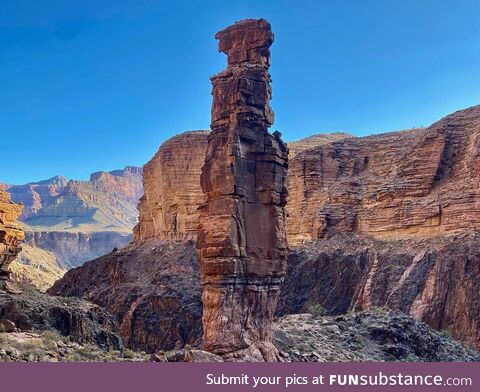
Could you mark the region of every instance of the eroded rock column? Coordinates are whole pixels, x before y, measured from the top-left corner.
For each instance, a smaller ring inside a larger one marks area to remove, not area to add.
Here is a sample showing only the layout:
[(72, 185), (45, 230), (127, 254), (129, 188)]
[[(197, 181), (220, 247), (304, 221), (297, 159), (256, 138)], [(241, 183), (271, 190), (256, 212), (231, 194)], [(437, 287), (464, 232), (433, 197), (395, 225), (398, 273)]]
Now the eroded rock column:
[(228, 56), (228, 68), (211, 78), (213, 86), (212, 120), (205, 161), (202, 171), (201, 182), (206, 202), (201, 208), (197, 246), (201, 260), (204, 342), (204, 349), (223, 356), (225, 360), (277, 361), (277, 352), (271, 341), (273, 316), (278, 300), (280, 284), (285, 274), (287, 248), (285, 228), (287, 189), (288, 149), (278, 135), (274, 136), (267, 132), (275, 117), (269, 105), (271, 94), (269, 69), (270, 61), (270, 49), (273, 39), (270, 24), (264, 19), (239, 21), (216, 34), (219, 44), (219, 50)]
[(21, 249), (19, 242), (24, 239), (24, 233), (20, 228), (16, 222), (16, 220), (22, 211), (22, 205), (11, 202), (9, 195), (4, 190), (0, 188), (0, 290), (12, 290), (10, 279), (10, 273), (9, 266)]

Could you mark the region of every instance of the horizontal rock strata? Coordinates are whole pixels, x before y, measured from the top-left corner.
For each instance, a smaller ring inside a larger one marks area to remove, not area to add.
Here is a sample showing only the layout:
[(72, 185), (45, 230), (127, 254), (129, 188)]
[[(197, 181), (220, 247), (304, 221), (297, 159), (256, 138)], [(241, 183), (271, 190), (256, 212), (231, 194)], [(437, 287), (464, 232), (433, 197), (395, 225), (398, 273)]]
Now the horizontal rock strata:
[(9, 195), (5, 192), (3, 188), (0, 188), (0, 290), (5, 290), (11, 275), (9, 267), (12, 262), (21, 250), (20, 241), (24, 240), (24, 234), (16, 221), (22, 211), (22, 206), (11, 201)]
[(271, 342), (271, 328), (282, 279), (285, 273), (287, 245), (285, 231), (286, 180), (288, 153), (286, 146), (279, 138), (268, 133), (268, 128), (273, 122), (273, 114), (269, 105), (271, 94), (269, 69), (270, 61), (270, 46), (274, 39), (267, 20), (242, 20), (216, 34), (220, 51), (228, 55), (228, 68), (211, 78), (213, 86), (212, 123), (208, 139), (205, 163), (202, 169), (201, 184), (206, 200), (200, 211), (197, 245), (200, 257), (202, 285), (204, 348), (229, 360), (270, 361), (277, 360), (276, 351)]
[(294, 245), (313, 239), (321, 238), (336, 232), (359, 233), (381, 238), (387, 237), (396, 238), (404, 236), (417, 237), (428, 237), (480, 228), (480, 189), (478, 185), (480, 176), (480, 105), (451, 114), (428, 128), (357, 138), (350, 138), (317, 147), (300, 153), (291, 161), (288, 184), (290, 190), (288, 232), (289, 244)]
[(190, 131), (174, 137), (163, 143), (153, 158), (143, 168), (143, 178), (144, 194), (140, 201), (139, 208), (139, 222), (134, 231), (134, 238), (137, 243), (149, 238), (158, 238), (166, 240), (187, 240), (196, 238), (199, 214), (198, 209), (204, 198), (200, 183), (201, 168), (204, 162), (207, 144), (208, 131)]

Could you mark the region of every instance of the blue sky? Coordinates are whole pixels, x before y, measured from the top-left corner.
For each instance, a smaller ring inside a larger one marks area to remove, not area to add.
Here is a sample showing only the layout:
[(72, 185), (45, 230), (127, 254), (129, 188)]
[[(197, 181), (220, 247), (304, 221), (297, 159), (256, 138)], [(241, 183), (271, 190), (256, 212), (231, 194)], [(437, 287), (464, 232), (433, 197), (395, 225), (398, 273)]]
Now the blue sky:
[(211, 89), (209, 77), (225, 67), (225, 56), (217, 52), (214, 33), (239, 19), (265, 16), (271, 23), (276, 37), (272, 50), (273, 108), (276, 114), (274, 129), (280, 129), (288, 141), (321, 132), (344, 131), (361, 135), (428, 125), (452, 111), (480, 103), (480, 1), (434, 1), (420, 0), (388, 1), (344, 0), (248, 1), (62, 0), (0, 0), (0, 123), (1, 157), (0, 182), (21, 183), (48, 178), (58, 174), (77, 179), (87, 178), (90, 172), (121, 168), (126, 165), (141, 165), (148, 161), (165, 139), (185, 130), (208, 128), (210, 121)]

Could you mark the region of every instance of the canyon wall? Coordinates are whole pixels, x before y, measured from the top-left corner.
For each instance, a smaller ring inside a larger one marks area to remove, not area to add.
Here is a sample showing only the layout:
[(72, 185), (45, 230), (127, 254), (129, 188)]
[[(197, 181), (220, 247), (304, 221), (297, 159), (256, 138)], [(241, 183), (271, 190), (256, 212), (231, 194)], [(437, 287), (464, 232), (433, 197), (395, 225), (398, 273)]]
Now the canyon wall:
[(219, 50), (228, 56), (228, 68), (212, 77), (213, 95), (211, 131), (208, 135), (206, 156), (200, 180), (206, 203), (201, 206), (197, 241), (201, 270), (203, 313), (203, 345), (206, 350), (220, 355), (226, 360), (273, 361), (277, 359), (277, 352), (272, 343), (272, 323), (281, 284), (286, 268), (287, 247), (285, 230), (286, 180), (288, 164), (288, 150), (279, 137), (270, 135), (267, 128), (273, 124), (273, 113), (269, 105), (271, 94), (269, 69), (270, 61), (270, 47), (274, 39), (269, 23), (263, 19), (238, 22), (216, 34), (219, 44)]
[(7, 290), (11, 275), (9, 266), (21, 250), (20, 241), (24, 240), (24, 234), (17, 223), (16, 220), (22, 211), (22, 206), (12, 202), (8, 194), (5, 192), (3, 187), (0, 187), (0, 290)]
[[(142, 169), (137, 167), (127, 167), (122, 170), (92, 173), (88, 181), (68, 180), (60, 175), (47, 180), (21, 185), (3, 185), (14, 201), (23, 204), (24, 208), (19, 218), (25, 231), (27, 243), (33, 247), (37, 247), (42, 251), (52, 252), (60, 267), (71, 268), (110, 252), (114, 249), (126, 246), (132, 238), (131, 231), (137, 221), (138, 215), (137, 204), (143, 192), (142, 181)], [(28, 257), (36, 252), (32, 249), (28, 254), (24, 254), (20, 264), (29, 263)]]
[(97, 172), (91, 174), (89, 181), (68, 180), (64, 177), (58, 176), (43, 181), (21, 185), (5, 185), (6, 190), (10, 195), (13, 201), (24, 204), (24, 211), (19, 220), (26, 224), (26, 231), (56, 231), (89, 232), (105, 230), (130, 233), (132, 228), (137, 222), (138, 214), (137, 207), (138, 201), (143, 192), (142, 183), (142, 169), (135, 167), (126, 167), (125, 169), (108, 172)]
[(204, 198), (199, 179), (205, 158), (208, 131), (189, 131), (168, 140), (161, 145), (157, 153), (143, 168), (143, 176), (144, 196), (140, 199), (139, 210), (139, 222), (134, 230), (134, 241), (140, 242), (150, 238), (157, 238), (177, 240), (196, 239), (199, 214), (198, 209)]
[[(188, 131), (170, 138), (162, 144), (156, 154), (143, 168), (143, 178), (144, 196), (140, 199), (139, 210), (139, 222), (134, 229), (134, 242), (139, 243), (150, 238), (155, 238), (167, 240), (196, 240), (199, 217), (198, 207), (204, 202), (204, 196), (199, 179), (205, 159), (208, 131), (201, 130), (199, 131)], [(350, 137), (351, 135), (344, 133), (327, 133), (315, 135), (289, 143), (289, 155), (293, 156), (301, 151)]]
[[(325, 143), (320, 137), (317, 145), (308, 139), (292, 143), (295, 148), (289, 163), (288, 185), (289, 193), (287, 235), (290, 246), (294, 246), (336, 233), (360, 233), (378, 238), (417, 237), (427, 237), (480, 229), (479, 161), (480, 133), (480, 105), (450, 114), (429, 127), (357, 138), (342, 134), (337, 135), (339, 140)], [(202, 204), (199, 182), (196, 186), (190, 181), (176, 183), (176, 192), (180, 194), (191, 193), (191, 197), (188, 201), (188, 210), (193, 211)], [(197, 138), (190, 153), (190, 162), (198, 163), (186, 170), (196, 174), (200, 171), (201, 155), (207, 138), (205, 133), (202, 138)], [(179, 235), (171, 234), (171, 226), (162, 224), (149, 231), (164, 239), (181, 239), (186, 236), (182, 231)], [(157, 159), (154, 166), (157, 172), (175, 172), (175, 162), (164, 160), (162, 165)], [(190, 228), (194, 227), (193, 219), (199, 216), (178, 212), (175, 219), (182, 221), (189, 219)], [(153, 195), (161, 195), (167, 191), (163, 185), (157, 185), (157, 189), (145, 182), (146, 193), (150, 187)], [(188, 149), (189, 134), (175, 137), (183, 147), (179, 154)], [(145, 216), (153, 214), (150, 203), (140, 205), (140, 214)], [(195, 231), (189, 230), (188, 239), (195, 239)], [(172, 208), (176, 211), (181, 208), (175, 201)], [(168, 202), (161, 210), (169, 210)], [(180, 172), (187, 177), (183, 167)]]
[[(288, 259), (288, 273), (281, 290), (277, 315), (308, 311), (312, 306), (333, 314), (384, 307), (400, 310), (437, 328), (449, 330), (455, 337), (480, 347), (478, 294), (480, 278), (479, 262), (480, 202), (480, 106), (458, 111), (425, 128), (355, 138), (345, 134), (337, 134), (329, 140), (316, 136), (292, 145), (289, 173), (286, 180), (287, 149), (276, 132), (273, 137), (266, 130), (274, 120), (270, 106), (269, 48), (274, 38), (267, 22), (250, 20), (238, 23), (219, 33), (220, 49), (228, 55), (228, 69), (213, 77), (212, 132), (188, 132), (166, 141), (145, 168), (144, 178), (145, 194), (140, 203), (140, 220), (135, 230), (135, 243), (123, 250), (109, 254), (68, 272), (49, 292), (59, 295), (78, 296), (107, 307), (122, 324), (121, 334), (131, 347), (153, 350), (193, 343), (200, 337), (201, 325), (200, 278), (203, 290), (203, 347), (222, 355), (226, 359), (277, 360), (271, 341), (271, 323), (284, 273), (287, 248), (285, 233), (291, 247)], [(288, 219), (285, 228), (285, 205), (287, 188), (289, 192)]]
[(294, 245), (336, 233), (361, 233), (379, 238), (418, 237), (428, 237), (480, 228), (480, 105), (451, 114), (427, 128), (383, 134), (360, 138), (349, 138), (302, 152), (291, 161), (288, 184), (290, 190), (288, 232), (289, 244)]
[(116, 248), (119, 249), (128, 245), (133, 236), (115, 231), (103, 231), (87, 233), (80, 232), (58, 231), (40, 231), (38, 232), (26, 232), (25, 239), (26, 244), (44, 251), (50, 252), (55, 256), (57, 264), (62, 268), (69, 269), (81, 265), (85, 262), (109, 253)]

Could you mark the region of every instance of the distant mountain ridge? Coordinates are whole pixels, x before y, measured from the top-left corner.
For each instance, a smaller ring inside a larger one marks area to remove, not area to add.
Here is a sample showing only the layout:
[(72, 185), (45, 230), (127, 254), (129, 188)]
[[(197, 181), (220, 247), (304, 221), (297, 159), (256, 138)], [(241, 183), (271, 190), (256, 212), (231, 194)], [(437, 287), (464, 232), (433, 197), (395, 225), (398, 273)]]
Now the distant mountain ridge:
[[(56, 176), (49, 179), (22, 185), (2, 185), (13, 201), (24, 204), (23, 211), (19, 219), (26, 233), (26, 249), (17, 260), (17, 278), (23, 281), (29, 281), (43, 290), (63, 273), (61, 268), (70, 268), (110, 252), (114, 248), (121, 248), (127, 245), (131, 239), (131, 232), (138, 219), (137, 203), (143, 192), (142, 176), (143, 168), (128, 166), (121, 170), (106, 172), (101, 171), (90, 174), (90, 181), (69, 180), (62, 176)], [(44, 276), (34, 276), (30, 272), (41, 260), (45, 261), (42, 266), (51, 273)], [(59, 268), (50, 268), (56, 263)]]
[(130, 233), (132, 228), (136, 223), (138, 214), (137, 207), (138, 201), (143, 192), (142, 179), (142, 168), (128, 166), (124, 169), (107, 172), (96, 172), (91, 174), (89, 181), (68, 180), (62, 176), (56, 176), (46, 180), (20, 185), (6, 185), (6, 189), (13, 201), (24, 204), (24, 210), (19, 220), (25, 224), (26, 231), (55, 231), (86, 232), (113, 231), (125, 233)]

